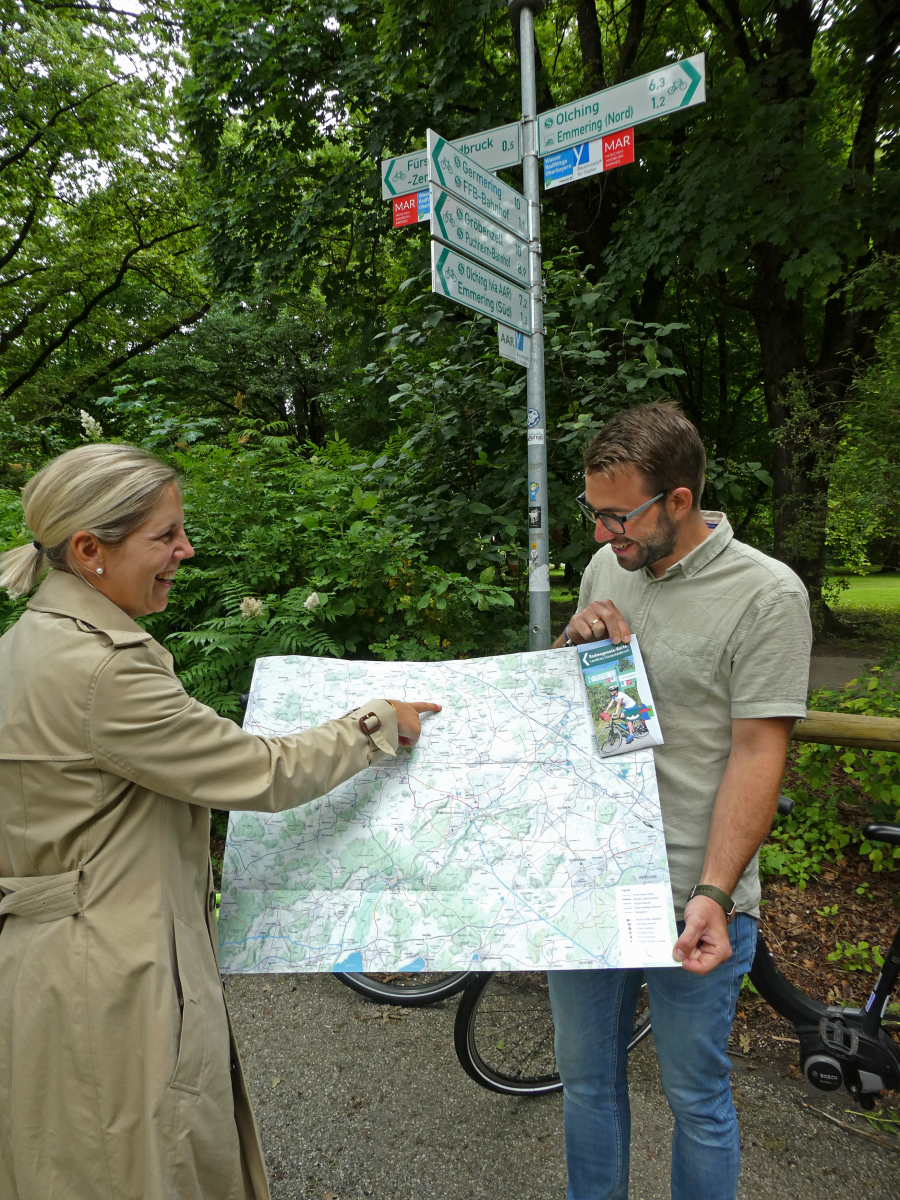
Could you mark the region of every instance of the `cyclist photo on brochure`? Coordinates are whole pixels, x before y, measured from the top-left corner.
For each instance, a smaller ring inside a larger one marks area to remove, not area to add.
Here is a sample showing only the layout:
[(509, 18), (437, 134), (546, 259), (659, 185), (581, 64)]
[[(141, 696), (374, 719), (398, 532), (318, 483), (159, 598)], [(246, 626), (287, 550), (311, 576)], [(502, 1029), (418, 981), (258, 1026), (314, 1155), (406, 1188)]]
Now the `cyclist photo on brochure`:
[(608, 639), (578, 646), (590, 719), (596, 739), (597, 749), (602, 756), (627, 752), (663, 744), (663, 737), (636, 636), (627, 644), (614, 644)]
[(601, 719), (606, 719), (612, 726), (616, 719), (623, 718), (627, 726), (626, 744), (631, 744), (635, 739), (635, 735), (642, 737), (648, 732), (647, 727), (641, 715), (648, 712), (647, 707), (639, 702), (635, 703), (627, 693), (620, 690), (617, 683), (611, 682), (609, 686), (610, 700), (606, 707), (601, 714)]

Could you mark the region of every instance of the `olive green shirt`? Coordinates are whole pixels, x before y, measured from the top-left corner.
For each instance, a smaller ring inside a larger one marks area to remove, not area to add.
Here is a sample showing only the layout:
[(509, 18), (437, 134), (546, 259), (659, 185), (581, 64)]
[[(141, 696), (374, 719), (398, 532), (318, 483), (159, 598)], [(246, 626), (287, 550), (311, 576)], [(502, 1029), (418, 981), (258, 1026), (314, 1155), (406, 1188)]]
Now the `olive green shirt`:
[[(805, 716), (812, 635), (806, 589), (789, 567), (737, 540), (724, 513), (703, 512), (712, 532), (704, 541), (657, 579), (647, 567), (633, 573), (621, 568), (607, 544), (596, 553), (584, 573), (579, 596), (579, 610), (596, 600), (612, 600), (639, 641), (665, 743), (654, 752), (676, 917), (681, 919), (688, 894), (700, 878), (714, 803), (731, 748), (733, 719)], [(760, 892), (756, 854), (733, 891), (738, 910), (758, 917)]]

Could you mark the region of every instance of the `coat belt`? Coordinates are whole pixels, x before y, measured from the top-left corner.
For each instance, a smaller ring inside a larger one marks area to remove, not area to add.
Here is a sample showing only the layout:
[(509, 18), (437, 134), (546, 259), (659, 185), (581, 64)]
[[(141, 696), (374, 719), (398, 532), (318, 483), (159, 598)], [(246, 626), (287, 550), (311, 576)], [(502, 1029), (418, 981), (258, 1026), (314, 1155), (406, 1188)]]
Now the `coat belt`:
[(6, 893), (0, 901), (0, 918), (7, 916), (19, 916), (38, 923), (48, 922), (81, 913), (84, 909), (79, 897), (79, 885), (82, 869), (80, 865), (78, 869), (58, 875), (35, 877), (0, 877), (0, 892)]

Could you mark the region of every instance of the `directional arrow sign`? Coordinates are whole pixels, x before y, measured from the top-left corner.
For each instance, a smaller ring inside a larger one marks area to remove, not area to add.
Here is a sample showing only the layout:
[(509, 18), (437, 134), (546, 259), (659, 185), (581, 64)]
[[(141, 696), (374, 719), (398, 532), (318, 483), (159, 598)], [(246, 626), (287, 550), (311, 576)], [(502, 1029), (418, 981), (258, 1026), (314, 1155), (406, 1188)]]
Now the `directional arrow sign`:
[(527, 240), (529, 236), (528, 209), (525, 198), (460, 150), (452, 146), (432, 130), (427, 130), (428, 165), (428, 182), (437, 184), (456, 198), (461, 199), (480, 214), (490, 218), (509, 229), (519, 237)]
[(648, 74), (539, 115), (539, 155), (544, 156), (595, 139), (621, 128), (631, 127), (705, 101), (705, 56), (701, 53)]
[(522, 160), (521, 137), (521, 122), (514, 122), (484, 132), (455, 140), (450, 144), (492, 172), (519, 164)]
[(424, 189), (427, 185), (427, 152), (423, 149), (411, 152), (406, 155), (381, 160), (382, 176), (382, 199), (390, 199)]
[(532, 330), (530, 293), (507, 279), (437, 242), (431, 241), (433, 291), (518, 330), (531, 334)]
[(526, 287), (531, 282), (530, 277), (528, 245), (500, 225), (484, 216), (436, 186), (431, 184), (432, 197), (430, 230), (433, 237), (445, 242), (454, 249), (460, 250), (473, 259), (494, 270), (499, 271)]
[[(492, 172), (516, 165), (522, 161), (521, 136), (521, 126), (519, 122), (513, 122), (488, 131), (456, 140), (450, 144), (472, 158), (481, 166)], [(388, 199), (424, 188), (427, 182), (426, 162), (427, 156), (426, 149), (422, 148), (405, 155), (381, 160), (382, 180), (382, 199)]]

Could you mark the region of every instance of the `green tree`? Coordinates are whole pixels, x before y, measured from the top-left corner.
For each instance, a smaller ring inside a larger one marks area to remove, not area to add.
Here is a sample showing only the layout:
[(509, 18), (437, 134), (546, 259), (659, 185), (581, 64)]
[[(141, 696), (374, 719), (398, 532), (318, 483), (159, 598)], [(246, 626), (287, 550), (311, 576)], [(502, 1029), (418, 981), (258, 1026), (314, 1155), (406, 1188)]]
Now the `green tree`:
[[(610, 314), (665, 324), (690, 318), (697, 327), (675, 347), (686, 375), (680, 386), (717, 457), (758, 461), (773, 474), (775, 551), (799, 571), (818, 598), (825, 551), (827, 481), (838, 438), (836, 421), (892, 303), (898, 230), (897, 88), (900, 12), (895, 0), (859, 0), (815, 9), (809, 0), (769, 4), (761, 0), (605, 3), (600, 0), (555, 0), (536, 21), (541, 110), (703, 49), (709, 65), (708, 103), (638, 129), (639, 164), (545, 194), (545, 248), (577, 244), (582, 262), (610, 282)], [(220, 279), (245, 287), (255, 273), (270, 282), (308, 268), (329, 237), (344, 229), (345, 258), (331, 261), (372, 304), (386, 306), (391, 272), (378, 270), (391, 243), (385, 210), (379, 221), (376, 158), (421, 144), (428, 124), (452, 138), (518, 115), (517, 36), (504, 5), (470, 0), (438, 5), (389, 0), (269, 8), (245, 1), (190, 12), (187, 23), (192, 74), (186, 101), (188, 117), (208, 174), (220, 238), (211, 251)], [(415, 254), (422, 234), (406, 230), (409, 274), (425, 265)], [(315, 151), (324, 137), (335, 149), (330, 157)], [(261, 215), (244, 231), (252, 204)], [(350, 210), (359, 216), (348, 234)]]
[(166, 9), (151, 4), (134, 16), (104, 5), (56, 4), (46, 0), (2, 0), (0, 14), (0, 400), (15, 396), (20, 409), (44, 412), (51, 397), (61, 406), (70, 404), (95, 382), (206, 312), (207, 294), (196, 265), (199, 242), (196, 186), (172, 106), (172, 72), (177, 66)]

